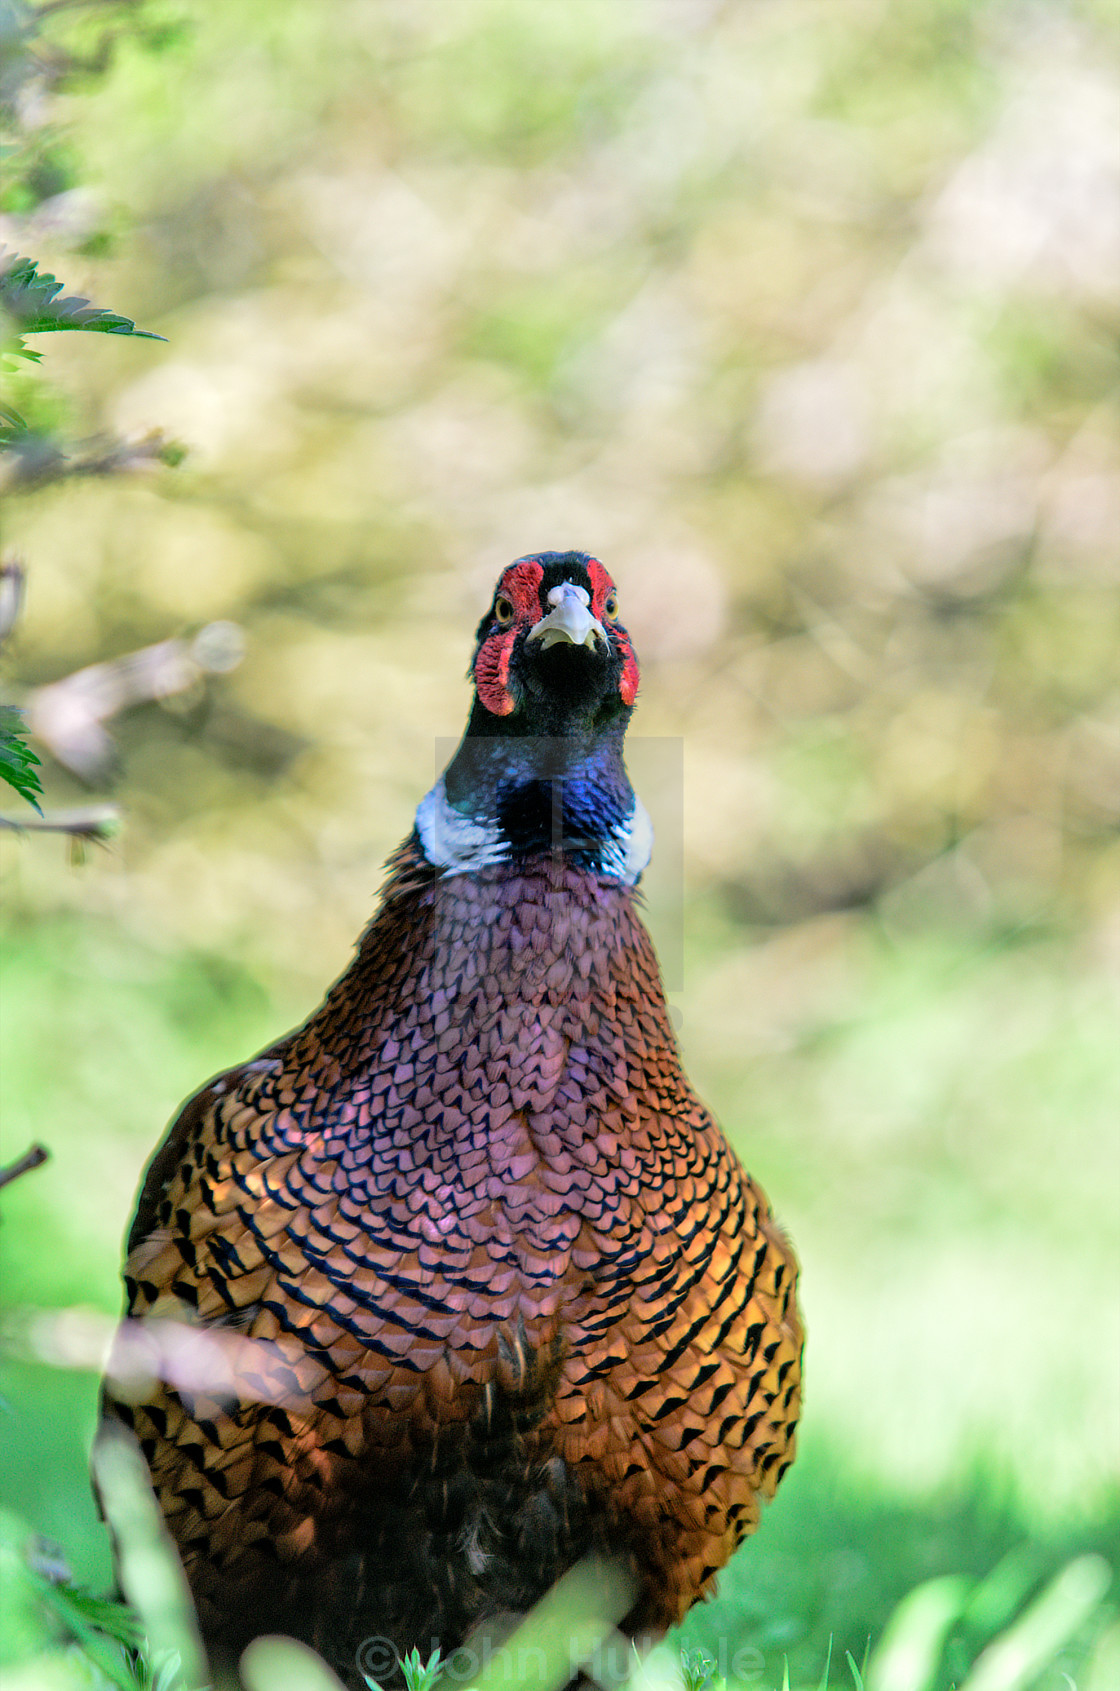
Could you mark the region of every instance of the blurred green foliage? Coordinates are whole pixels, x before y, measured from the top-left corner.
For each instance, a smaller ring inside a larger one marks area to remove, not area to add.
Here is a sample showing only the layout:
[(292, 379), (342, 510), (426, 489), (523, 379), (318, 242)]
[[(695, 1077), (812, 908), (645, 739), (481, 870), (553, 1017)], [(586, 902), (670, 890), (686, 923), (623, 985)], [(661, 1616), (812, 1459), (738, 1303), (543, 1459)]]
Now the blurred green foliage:
[[(24, 1308), (116, 1310), (119, 1242), (142, 1162), (182, 1096), (304, 1015), (346, 961), (380, 874), (465, 711), (469, 634), (500, 565), (538, 546), (587, 546), (616, 574), (644, 670), (637, 733), (684, 737), (684, 981), (672, 987), (689, 1071), (776, 1202), (802, 1253), (809, 1340), (803, 1452), (768, 1519), (684, 1637), (714, 1655), (721, 1637), (763, 1651), (762, 1684), (816, 1682), (832, 1637), (835, 1684), (915, 1583), (950, 1573), (978, 1579), (1014, 1550), (1028, 1574), (994, 1631), (1069, 1557), (1115, 1538), (1116, 1357), (1117, 985), (1120, 974), (1120, 425), (1116, 416), (1118, 27), (1097, 0), (907, 0), (903, 5), (353, 0), (127, 8), (157, 32), (145, 42), (122, 24), (101, 54), (102, 7), (59, 14), (68, 53), (102, 72), (59, 78), (53, 46), (20, 118), (27, 169), (0, 209), (0, 239), (169, 337), (113, 363), (57, 338), (52, 406), (73, 432), (169, 430), (191, 449), (177, 474), (49, 486), (13, 507), (5, 527), (31, 563), (14, 660), (32, 712), (58, 677), (149, 643), (236, 624), (246, 656), (112, 722), (125, 834), (76, 875), (51, 842), (0, 842), (7, 928), (2, 1022), (8, 1156), (40, 1137), (55, 1159), (5, 1191), (4, 1294), (21, 1338), (8, 1368), (4, 1495), (24, 1521), (64, 1542), (81, 1579), (104, 1581), (108, 1561), (83, 1478), (96, 1387), (80, 1331), (30, 1343)], [(41, 740), (47, 802), (77, 802), (88, 790)], [(1069, 1653), (1042, 1670), (1044, 1688), (1080, 1670)], [(962, 1634), (957, 1681), (982, 1645)]]

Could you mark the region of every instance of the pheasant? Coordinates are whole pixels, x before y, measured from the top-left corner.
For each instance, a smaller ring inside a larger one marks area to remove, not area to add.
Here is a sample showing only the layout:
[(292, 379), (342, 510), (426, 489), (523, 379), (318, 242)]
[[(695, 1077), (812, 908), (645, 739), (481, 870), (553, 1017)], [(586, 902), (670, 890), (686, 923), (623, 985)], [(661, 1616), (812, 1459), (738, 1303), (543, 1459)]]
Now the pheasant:
[(651, 854), (652, 827), (628, 780), (622, 748), (640, 677), (612, 579), (593, 556), (543, 551), (507, 567), (477, 631), (467, 731), (442, 777), (422, 801), (351, 964), (304, 1026), (205, 1086), (187, 1102), (148, 1168), (126, 1250), (127, 1313), (135, 1319), (169, 1316), (254, 1341), (228, 1391), (149, 1382), (137, 1402), (108, 1378), (105, 1410), (134, 1429), (197, 1603), (204, 1639), (226, 1661), (259, 1632), (282, 1631), (311, 1643), (357, 1688), (363, 1639), (448, 1652), (493, 1617), (521, 1613), (588, 1552), (625, 1567), (633, 1599), (623, 1630), (658, 1636), (707, 1593), (794, 1458), (802, 1345), (792, 1248), (683, 1073), (636, 887)]

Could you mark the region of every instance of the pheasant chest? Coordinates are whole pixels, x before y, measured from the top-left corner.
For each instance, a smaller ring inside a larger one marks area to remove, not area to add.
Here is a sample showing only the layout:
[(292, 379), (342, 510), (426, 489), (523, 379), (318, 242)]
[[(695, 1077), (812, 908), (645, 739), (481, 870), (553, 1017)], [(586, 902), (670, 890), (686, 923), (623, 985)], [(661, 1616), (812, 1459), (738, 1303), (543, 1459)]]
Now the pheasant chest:
[[(269, 1265), (283, 1273), (285, 1257), (316, 1266), (334, 1290), (384, 1317), (388, 1283), (397, 1279), (440, 1316), (440, 1304), (473, 1283), (473, 1304), (501, 1317), (531, 1287), (538, 1314), (552, 1314), (574, 1287), (624, 1282), (643, 1260), (667, 1272), (684, 1251), (709, 1174), (695, 1129), (696, 1102), (682, 1083), (647, 936), (633, 912), (631, 891), (547, 863), (534, 873), (506, 879), (455, 877), (393, 904), (366, 936), (357, 966), (292, 1042), (286, 1058), (264, 1059), (238, 1101), (220, 1112), (223, 1142), (209, 1148), (201, 1182), (213, 1214), (235, 1212)], [(218, 1248), (209, 1272), (216, 1290), (242, 1309), (246, 1251)], [(403, 982), (390, 963), (404, 952), (414, 965)], [(169, 1191), (160, 1208), (169, 1220), (176, 1196)]]

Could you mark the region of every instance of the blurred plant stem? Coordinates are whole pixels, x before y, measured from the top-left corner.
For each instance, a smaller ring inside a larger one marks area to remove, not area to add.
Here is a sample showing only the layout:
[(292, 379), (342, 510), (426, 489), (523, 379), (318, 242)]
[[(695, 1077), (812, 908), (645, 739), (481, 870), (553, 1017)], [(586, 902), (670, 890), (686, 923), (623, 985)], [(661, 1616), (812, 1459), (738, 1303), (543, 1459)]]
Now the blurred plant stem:
[(48, 1160), (50, 1153), (44, 1146), (36, 1144), (16, 1160), (0, 1168), (0, 1188), (4, 1187), (28, 1172), (40, 1166)]

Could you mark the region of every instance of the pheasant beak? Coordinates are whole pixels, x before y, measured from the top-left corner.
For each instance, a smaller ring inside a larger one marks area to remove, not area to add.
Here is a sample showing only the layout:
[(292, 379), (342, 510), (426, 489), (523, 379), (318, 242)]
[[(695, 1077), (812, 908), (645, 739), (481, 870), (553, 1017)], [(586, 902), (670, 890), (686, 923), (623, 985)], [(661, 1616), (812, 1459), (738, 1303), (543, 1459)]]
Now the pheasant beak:
[(531, 629), (527, 637), (529, 641), (540, 640), (542, 651), (559, 642), (593, 649), (601, 641), (605, 646), (608, 642), (606, 632), (601, 622), (591, 614), (589, 597), (586, 590), (571, 582), (565, 582), (549, 590), (548, 601), (553, 608)]

